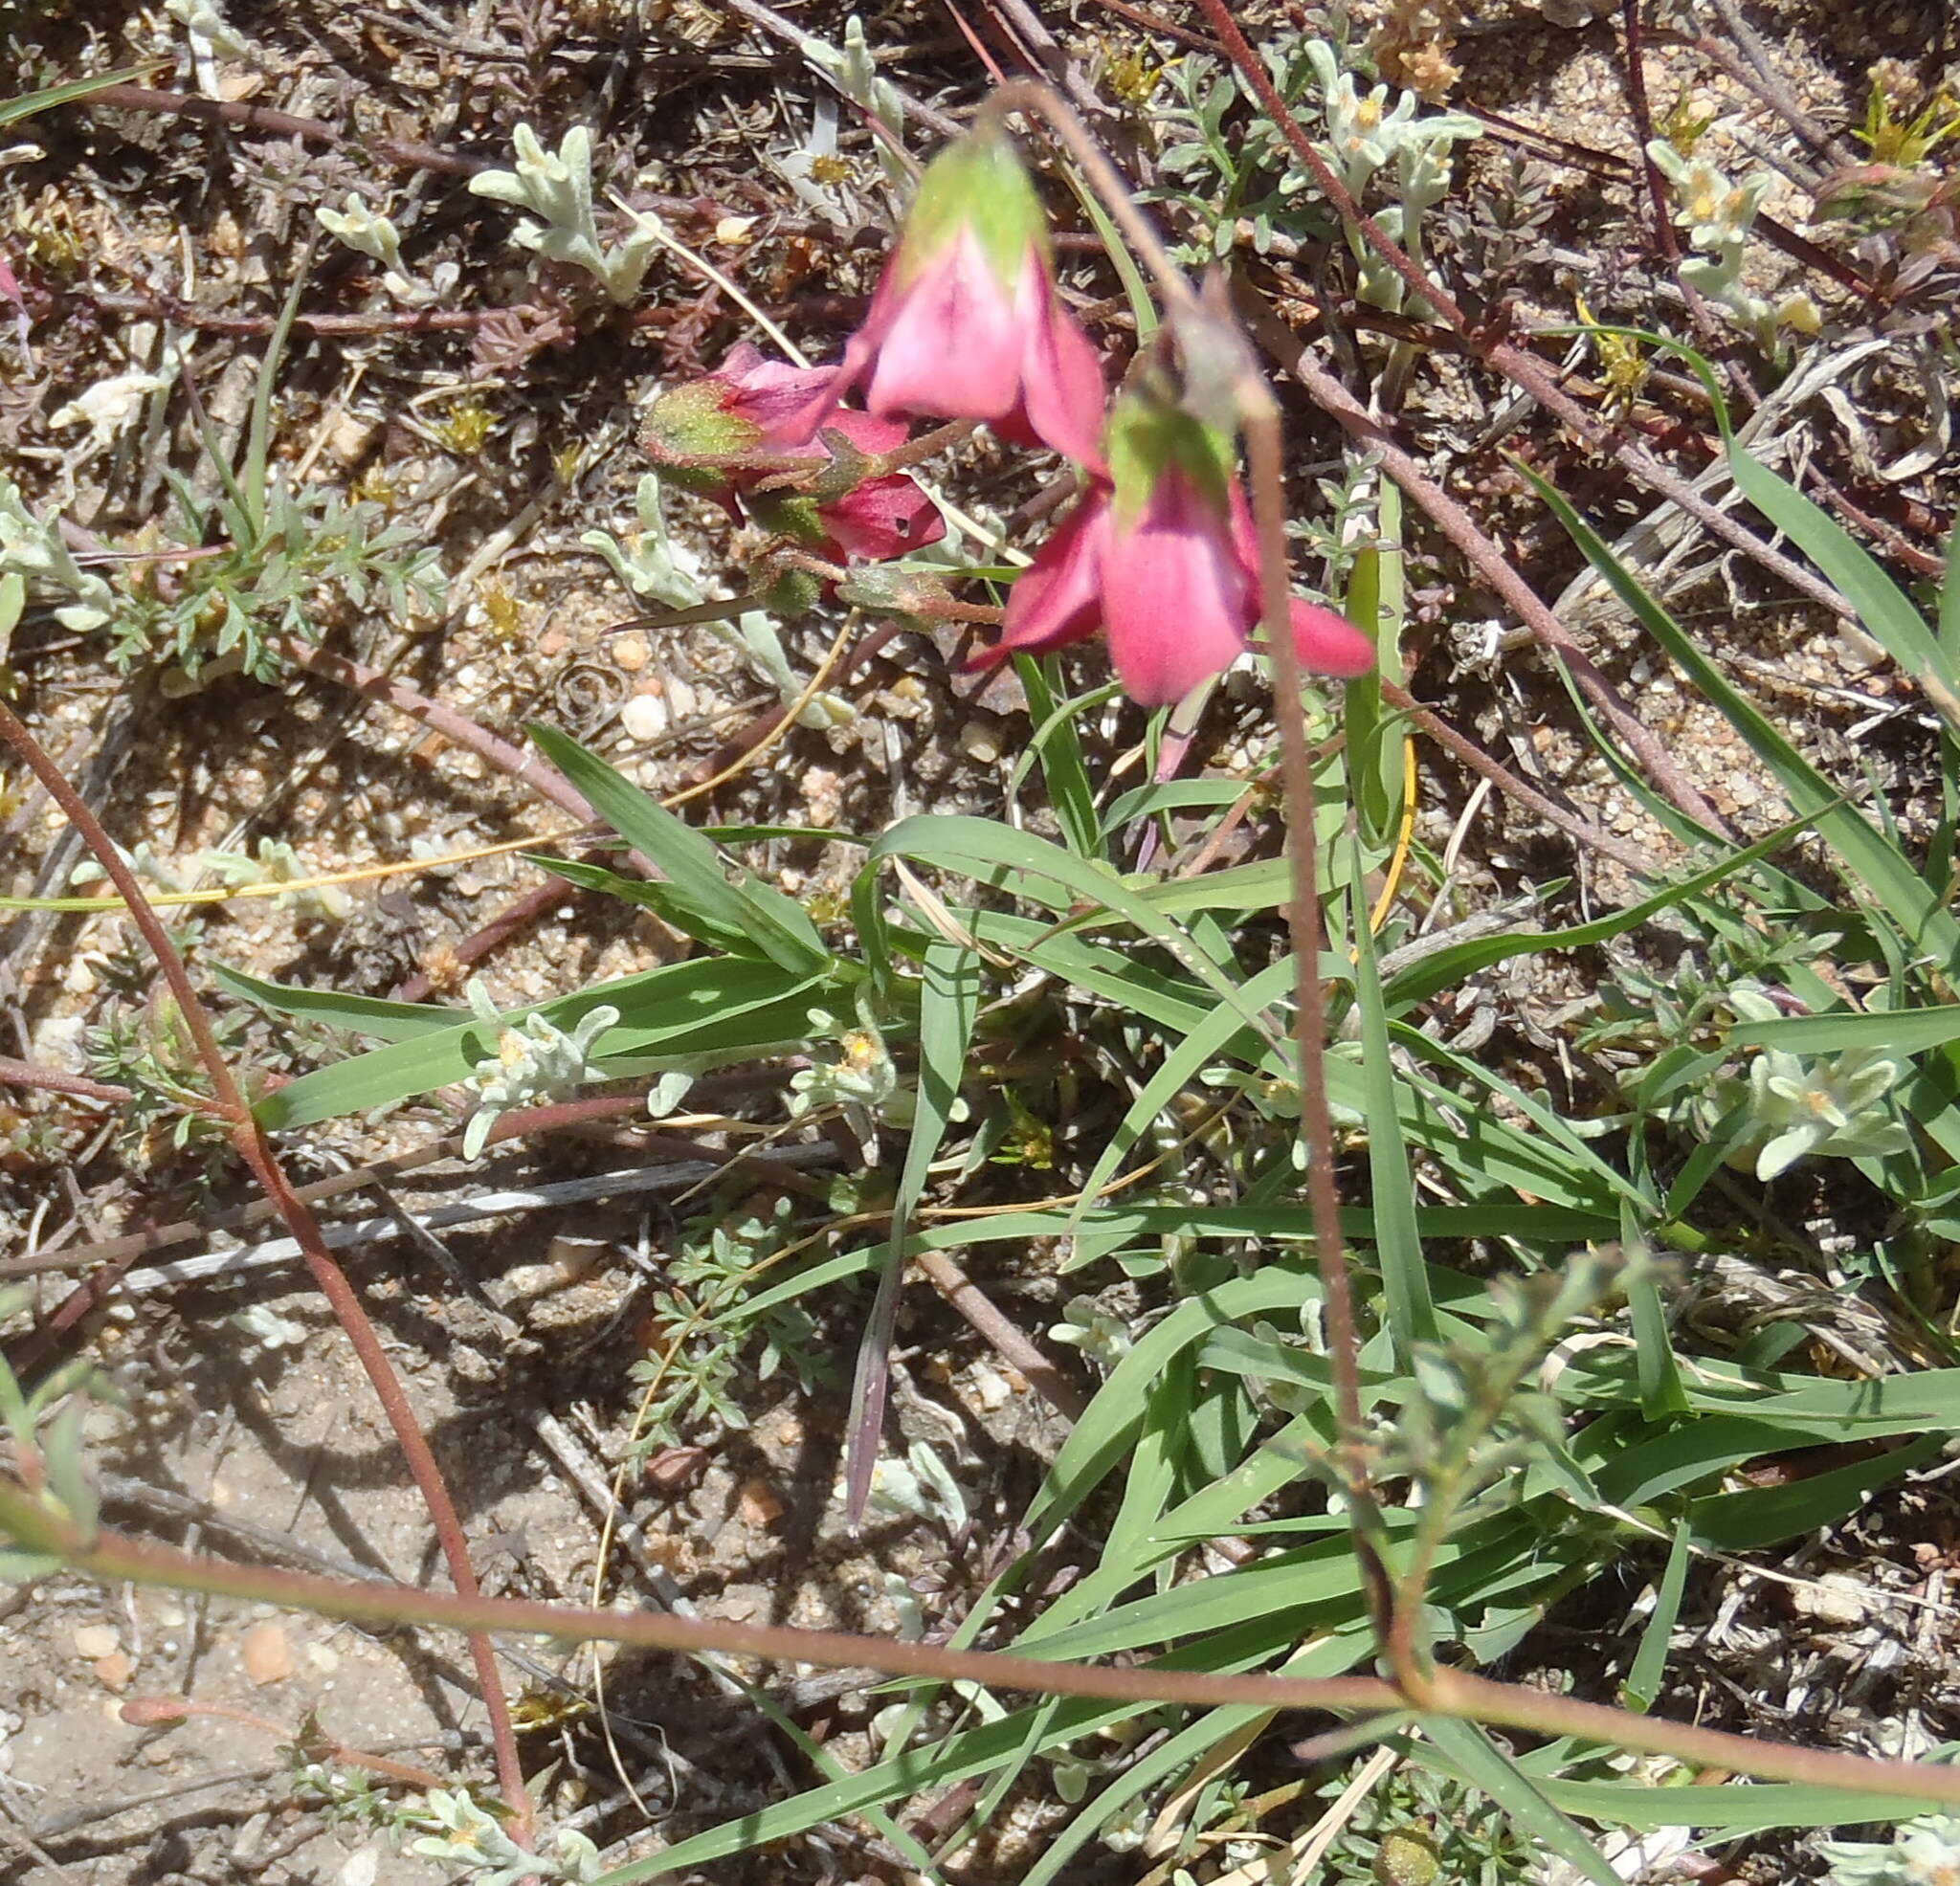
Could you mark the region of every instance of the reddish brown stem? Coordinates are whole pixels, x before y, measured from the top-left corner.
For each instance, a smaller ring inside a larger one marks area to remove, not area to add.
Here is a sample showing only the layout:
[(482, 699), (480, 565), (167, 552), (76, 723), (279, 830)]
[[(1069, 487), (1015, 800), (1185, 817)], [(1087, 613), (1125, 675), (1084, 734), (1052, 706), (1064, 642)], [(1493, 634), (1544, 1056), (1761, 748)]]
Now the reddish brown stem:
[(79, 1527), (13, 1482), (0, 1478), (0, 1529), (98, 1580), (205, 1592), (388, 1625), (421, 1624), (473, 1631), (495, 1630), (689, 1653), (715, 1653), (842, 1669), (869, 1668), (935, 1682), (967, 1680), (1010, 1691), (1183, 1706), (1381, 1712), (1415, 1707), (1541, 1734), (1664, 1754), (1692, 1765), (1941, 1805), (1960, 1805), (1960, 1772), (1947, 1764), (1866, 1758), (1739, 1736), (1437, 1668), (1416, 1697), (1375, 1677), (1295, 1678), (1163, 1668), (1089, 1665), (836, 1632), (685, 1616), (656, 1610), (620, 1611), (434, 1591), (377, 1580), (357, 1582), (235, 1564)]
[(448, 152), (410, 139), (351, 137), (324, 122), (296, 116), (246, 102), (214, 100), (135, 85), (114, 85), (95, 91), (78, 102), (93, 107), (108, 107), (187, 117), (206, 122), (221, 123), (272, 136), (340, 146), (350, 144), (403, 166), (471, 177), (495, 166), (495, 159)]
[(1295, 1031), (1300, 1074), (1301, 1131), (1306, 1154), (1306, 1185), (1323, 1300), (1325, 1346), (1331, 1370), (1339, 1461), (1352, 1519), (1352, 1541), (1379, 1642), (1391, 1648), (1395, 1612), (1392, 1584), (1376, 1544), (1381, 1530), (1365, 1433), (1359, 1365), (1360, 1342), (1341, 1221), (1334, 1131), (1325, 1070), (1326, 987), (1320, 973), (1322, 932), (1313, 764), (1301, 701), (1303, 674), (1291, 631), (1282, 442), (1278, 405), (1257, 376), (1242, 337), (1235, 336), (1258, 390), (1258, 412), (1244, 411), (1247, 455), (1259, 553), (1261, 609), (1281, 739), (1281, 773), (1291, 873), (1286, 917), (1297, 967)]
[[(280, 1744), (298, 1746), (301, 1739), (273, 1719), (236, 1706), (168, 1697), (145, 1697), (125, 1701), (119, 1712), (123, 1721), (134, 1726), (155, 1726), (198, 1718), (227, 1720), (258, 1730)], [(449, 1779), (421, 1766), (365, 1752), (331, 1737), (322, 1737), (321, 1754), (329, 1763), (367, 1771), (417, 1789), (448, 1788)]]
[(129, 1089), (0, 1054), (0, 1083), (63, 1094), (109, 1104), (122, 1104), (133, 1098)]
[(942, 1252), (926, 1251), (916, 1254), (913, 1260), (950, 1304), (1028, 1383), (1056, 1411), (1072, 1424), (1080, 1420), (1087, 1405), (1086, 1398), (1056, 1365)]
[(1328, 164), (1272, 82), (1267, 70), (1237, 25), (1225, 0), (1193, 0), (1212, 23), (1233, 62), (1342, 218), (1352, 223), (1385, 264), (1490, 366), (1503, 373), (1593, 449), (1609, 453), (1627, 473), (1802, 594), (1842, 618), (1855, 620), (1856, 609), (1826, 581), (1761, 540), (1656, 458), (1620, 436), (1559, 387), (1543, 363), (1511, 343), (1481, 332), (1467, 320), (1459, 303), (1370, 218)]
[[(552, 318), (554, 311), (522, 304), (474, 309), (385, 310), (363, 313), (297, 313), (292, 325), (301, 332), (336, 337), (475, 330), (493, 319)], [(281, 318), (270, 315), (227, 315), (201, 310), (155, 290), (142, 293), (85, 292), (78, 297), (99, 312), (135, 319), (167, 319), (179, 325), (237, 339), (269, 335)], [(865, 300), (812, 292), (796, 294), (770, 306), (779, 319), (794, 316), (815, 322), (856, 322)], [(655, 305), (621, 312), (614, 318), (635, 330), (672, 326), (693, 312), (687, 308)], [(222, 547), (208, 554), (224, 554)]]
[[(307, 1204), (294, 1192), (245, 1098), (181, 956), (148, 899), (143, 885), (91, 810), (11, 708), (0, 702), (0, 737), (39, 779), (57, 807), (78, 830), (115, 887), (168, 984), (216, 1096), (213, 1111), (225, 1120), (237, 1149), (299, 1245), (317, 1286), (328, 1299), (381, 1404), (427, 1507), (457, 1590), (464, 1599), (479, 1596), (465, 1535), (437, 1461), (359, 1298), (328, 1251)], [(528, 1845), (531, 1814), (514, 1731), (493, 1645), (478, 1631), (469, 1642), (497, 1756), (500, 1784), (511, 1813), (513, 1838)]]
[(1509, 605), (1542, 646), (1556, 655), (1664, 794), (1682, 811), (1715, 833), (1726, 836), (1727, 825), (1682, 773), (1664, 746), (1582, 651), (1571, 634), (1460, 505), (1439, 488), (1337, 381), (1318, 367), (1291, 331), (1250, 291), (1239, 296), (1239, 315), (1259, 344), (1325, 410), (1377, 456), (1385, 472), (1415, 500), (1490, 586)]
[[(506, 904), (477, 931), (459, 941), (447, 952), (457, 967), (468, 967), (484, 958), (537, 921), (566, 898), (578, 896), (578, 888), (557, 878), (550, 878)], [(427, 968), (420, 969), (394, 990), (390, 999), (408, 1003), (423, 1003), (435, 989)]]
[(1381, 682), (1383, 698), (1410, 717), (1414, 724), (1474, 772), (1486, 779), (1504, 793), (1601, 855), (1611, 857), (1637, 876), (1650, 876), (1655, 868), (1654, 854), (1565, 810), (1483, 751), (1411, 696), (1407, 690), (1384, 677)]
[(390, 707), (474, 752), (519, 782), (528, 786), (585, 826), (598, 823), (594, 810), (563, 774), (537, 754), (527, 753), (454, 710), (422, 695), (408, 684), (349, 658), (290, 637), (281, 642), (282, 652), (296, 664)]
[(1644, 175), (1653, 214), (1655, 238), (1670, 265), (1680, 262), (1681, 250), (1671, 212), (1665, 181), (1647, 147), (1654, 135), (1644, 70), (1644, 31), (1640, 13), (1640, 0), (1623, 0), (1623, 20), (1626, 35), (1626, 90), (1633, 118), (1639, 164)]

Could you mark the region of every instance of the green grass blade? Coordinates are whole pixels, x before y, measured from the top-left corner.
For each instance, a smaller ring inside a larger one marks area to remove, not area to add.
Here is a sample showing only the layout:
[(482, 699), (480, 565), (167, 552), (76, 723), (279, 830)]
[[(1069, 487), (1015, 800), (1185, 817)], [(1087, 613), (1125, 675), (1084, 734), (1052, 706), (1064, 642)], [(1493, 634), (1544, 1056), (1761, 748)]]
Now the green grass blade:
[(405, 1041), (457, 1028), (468, 1011), (435, 1005), (407, 1004), (323, 989), (311, 989), (277, 984), (220, 964), (212, 965), (212, 976), (227, 993), (282, 1014), (304, 1018), (390, 1042)]
[[(603, 1003), (619, 1009), (622, 1020), (600, 1039), (601, 1060), (608, 1066), (647, 1056), (732, 1060), (808, 1036), (810, 1005), (826, 987), (819, 978), (792, 976), (774, 965), (726, 957), (678, 963), (519, 1010), (501, 1018), (508, 1026), (536, 1011), (565, 1029)], [(495, 1032), (471, 1017), (446, 1029), (418, 1034), (307, 1075), (263, 1097), (255, 1109), (262, 1124), (273, 1130), (307, 1124), (400, 1101), (463, 1080), (498, 1050)]]
[(794, 900), (745, 870), (731, 868), (711, 842), (603, 761), (556, 729), (534, 722), (527, 730), (540, 750), (580, 791), (608, 825), (667, 876), (667, 906), (679, 927), (730, 953), (768, 959), (792, 974), (811, 975), (831, 966), (834, 960), (810, 918)]
[[(1544, 1793), (1536, 1780), (1523, 1773), (1478, 1724), (1442, 1718), (1422, 1718), (1421, 1732), (1460, 1777), (1491, 1797), (1518, 1828), (1567, 1862), (1596, 1886), (1625, 1886), (1581, 1829)], [(1410, 1752), (1421, 1760), (1420, 1743), (1414, 1743)]]
[(1527, 468), (1521, 468), (1583, 553), (1677, 663), (1718, 708), (1778, 781), (1796, 814), (1811, 821), (1838, 854), (1854, 887), (1869, 895), (1904, 932), (1910, 948), (1930, 953), (1949, 974), (1960, 968), (1960, 926), (1945, 907), (1940, 889), (1927, 883), (1903, 853), (1839, 795), (1754, 704), (1741, 694), (1657, 603), (1554, 487)]
[(1246, 1052), (1257, 1052), (1240, 1011), (1247, 1007), (1259, 1011), (1283, 999), (1294, 988), (1294, 959), (1289, 956), (1264, 969), (1241, 987), (1239, 1006), (1219, 1005), (1172, 1048), (1128, 1107), (1083, 1182), (1070, 1219), (1071, 1228), (1079, 1225), (1101, 1192), (1154, 1121), (1209, 1065), (1242, 1043)]
[(1790, 1784), (1658, 1785), (1543, 1782), (1545, 1796), (1566, 1811), (1601, 1823), (1644, 1831), (1687, 1826), (1733, 1836), (1785, 1828), (1828, 1828), (1894, 1823), (1919, 1812), (1950, 1811), (1928, 1800), (1921, 1808), (1898, 1797)]
[(1659, 1695), (1673, 1631), (1681, 1609), (1691, 1555), (1691, 1528), (1683, 1521), (1678, 1522), (1667, 1563), (1658, 1588), (1655, 1608), (1644, 1629), (1632, 1666), (1621, 1686), (1621, 1702), (1637, 1713), (1646, 1714)]
[(1025, 655), (1015, 655), (1015, 668), (1022, 681), (1035, 729), (1027, 751), (1013, 768), (1012, 789), (1016, 790), (1028, 768), (1038, 763), (1058, 824), (1069, 847), (1080, 856), (1093, 858), (1102, 855), (1102, 824), (1096, 810), (1094, 789), (1082, 750), (1076, 717), (1112, 695), (1114, 688), (1100, 688), (1071, 699), (1058, 699), (1049, 681), (1050, 665)]
[(1731, 440), (1727, 456), (1737, 488), (1756, 509), (1823, 573), (1858, 612), (1860, 623), (1905, 672), (1924, 687), (1928, 683), (1950, 703), (1960, 683), (1960, 673), (1919, 610), (1860, 544), (1839, 523), (1811, 499)]
[(1790, 822), (1750, 846), (1727, 854), (1703, 869), (1646, 899), (1590, 922), (1557, 931), (1509, 934), (1473, 939), (1429, 954), (1391, 980), (1384, 990), (1388, 1003), (1398, 1010), (1458, 984), (1474, 973), (1521, 955), (1594, 945), (1617, 938), (1726, 881), (1732, 875), (1771, 854), (1809, 828), (1808, 818)]
[(1780, 1049), (1797, 1054), (1817, 1054), (1852, 1051), (1876, 1051), (1904, 1056), (1920, 1054), (1960, 1039), (1960, 1005), (1949, 1004), (1900, 1011), (1884, 1010), (1781, 1018), (1737, 1025), (1727, 1038), (1737, 1048)]
[(1356, 969), (1356, 997), (1361, 1025), (1362, 1080), (1365, 1095), (1375, 1254), (1380, 1271), (1387, 1317), (1398, 1358), (1406, 1365), (1417, 1345), (1437, 1342), (1438, 1332), (1414, 1210), (1415, 1199), (1407, 1145), (1403, 1137), (1398, 1091), (1401, 1084), (1395, 1066), (1364, 887), (1358, 872), (1350, 889)]
[(172, 64), (171, 59), (150, 61), (32, 91), (0, 103), (0, 127), (9, 126), (63, 104), (80, 100), (113, 86), (142, 82)]
[(897, 1187), (890, 1237), (871, 1312), (858, 1350), (848, 1426), (847, 1511), (851, 1525), (859, 1523), (870, 1495), (885, 1408), (891, 1341), (896, 1320), (909, 1223), (957, 1102), (979, 1000), (979, 959), (972, 950), (940, 938), (927, 947), (923, 972), (919, 1032), (919, 1079), (913, 1124)]

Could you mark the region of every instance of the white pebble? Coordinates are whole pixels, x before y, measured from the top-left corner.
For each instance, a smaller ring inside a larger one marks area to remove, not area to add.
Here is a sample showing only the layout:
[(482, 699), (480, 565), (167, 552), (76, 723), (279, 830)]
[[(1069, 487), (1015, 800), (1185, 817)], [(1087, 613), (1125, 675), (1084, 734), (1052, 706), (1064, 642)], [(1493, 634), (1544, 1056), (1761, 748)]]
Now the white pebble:
[(657, 695), (636, 694), (627, 699), (620, 709), (620, 722), (628, 737), (640, 743), (651, 742), (664, 732), (669, 724), (669, 709), (667, 701)]

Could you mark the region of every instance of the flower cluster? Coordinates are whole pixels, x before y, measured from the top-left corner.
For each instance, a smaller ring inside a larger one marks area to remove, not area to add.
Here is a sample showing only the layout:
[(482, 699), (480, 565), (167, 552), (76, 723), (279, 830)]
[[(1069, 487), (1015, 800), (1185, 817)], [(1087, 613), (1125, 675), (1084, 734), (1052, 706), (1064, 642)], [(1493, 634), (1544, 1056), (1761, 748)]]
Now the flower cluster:
[(746, 343), (735, 348), (715, 374), (672, 388), (655, 401), (642, 432), (642, 445), (684, 483), (732, 503), (761, 525), (815, 554), (838, 561), (882, 562), (942, 539), (946, 525), (924, 491), (906, 473), (878, 471), (875, 461), (905, 445), (908, 430), (903, 421), (839, 407), (842, 374), (839, 368), (800, 368), (770, 361)]
[(1758, 343), (1772, 355), (1780, 353), (1784, 333), (1815, 334), (1821, 318), (1810, 297), (1799, 289), (1773, 302), (1755, 293), (1744, 278), (1746, 243), (1772, 178), (1761, 170), (1737, 186), (1705, 156), (1685, 156), (1662, 137), (1649, 142), (1646, 152), (1667, 180), (1676, 197), (1675, 220), (1698, 254), (1680, 264), (1682, 282), (1728, 310), (1738, 322), (1753, 331)]
[[(837, 562), (887, 562), (944, 534), (928, 497), (890, 460), (914, 417), (984, 422), (1010, 443), (1052, 449), (1081, 467), (1087, 489), (1014, 585), (999, 641), (975, 665), (1073, 643), (1103, 630), (1123, 686), (1144, 704), (1171, 704), (1230, 665), (1247, 648), (1259, 616), (1260, 583), (1249, 507), (1235, 469), (1235, 438), (1181, 401), (1155, 362), (1144, 365), (1111, 406), (1096, 348), (1058, 298), (1047, 226), (1033, 182), (1004, 133), (983, 126), (947, 149), (929, 167), (864, 319), (835, 368), (792, 368), (743, 345), (712, 376), (671, 389), (654, 404), (641, 442), (658, 462), (792, 543)], [(1351, 677), (1372, 665), (1371, 642), (1334, 611), (1296, 600), (1291, 627), (1303, 668)]]

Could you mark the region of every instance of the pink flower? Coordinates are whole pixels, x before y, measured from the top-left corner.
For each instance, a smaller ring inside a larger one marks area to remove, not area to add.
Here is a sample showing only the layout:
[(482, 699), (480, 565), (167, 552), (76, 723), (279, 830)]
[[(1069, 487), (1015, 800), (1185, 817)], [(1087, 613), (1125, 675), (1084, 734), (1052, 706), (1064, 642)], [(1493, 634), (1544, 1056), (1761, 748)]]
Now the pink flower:
[(784, 460), (808, 460), (819, 468), (835, 455), (825, 438), (835, 438), (843, 455), (874, 459), (903, 445), (908, 433), (904, 423), (837, 407), (837, 368), (797, 368), (769, 359), (746, 342), (733, 349), (716, 372), (668, 389), (655, 401), (641, 433), (642, 444), (678, 482), (737, 508), (809, 550), (835, 561), (884, 562), (943, 538), (946, 526), (935, 505), (913, 478), (901, 471), (863, 477), (844, 490), (819, 471), (811, 490), (773, 482), (785, 473)]
[[(947, 526), (936, 506), (916, 480), (902, 471), (863, 478), (837, 498), (821, 499), (788, 489), (744, 492), (743, 504), (758, 521), (798, 541), (807, 548), (836, 561), (880, 562), (892, 560), (944, 538)], [(821, 460), (830, 455), (824, 439), (836, 434), (846, 447), (873, 458), (903, 445), (908, 433), (904, 423), (840, 409), (824, 420), (819, 436), (805, 446), (791, 448), (788, 456)]]
[(983, 130), (957, 143), (927, 167), (897, 249), (888, 262), (863, 323), (847, 344), (835, 390), (839, 395), (861, 384), (865, 404), (874, 415), (905, 414), (983, 420), (1012, 443), (1048, 446), (1098, 470), (1105, 388), (1096, 348), (1057, 298), (1045, 222), (1033, 184), (1005, 136)]
[[(1127, 694), (1145, 705), (1171, 704), (1230, 665), (1247, 646), (1259, 615), (1259, 580), (1252, 520), (1242, 490), (1222, 460), (1216, 441), (1183, 415), (1127, 414), (1121, 408), (1110, 435), (1119, 482), (1094, 484), (1013, 585), (999, 643), (975, 660), (985, 666), (1016, 649), (1038, 654), (1106, 631), (1112, 661)], [(1373, 664), (1373, 646), (1336, 611), (1295, 598), (1290, 624), (1301, 665), (1312, 672), (1351, 678)]]
[(749, 343), (738, 344), (715, 372), (670, 388), (655, 399), (642, 429), (642, 446), (660, 462), (685, 469), (718, 468), (748, 457), (777, 455), (807, 444), (836, 405), (840, 390), (836, 367), (800, 368), (768, 359)]

